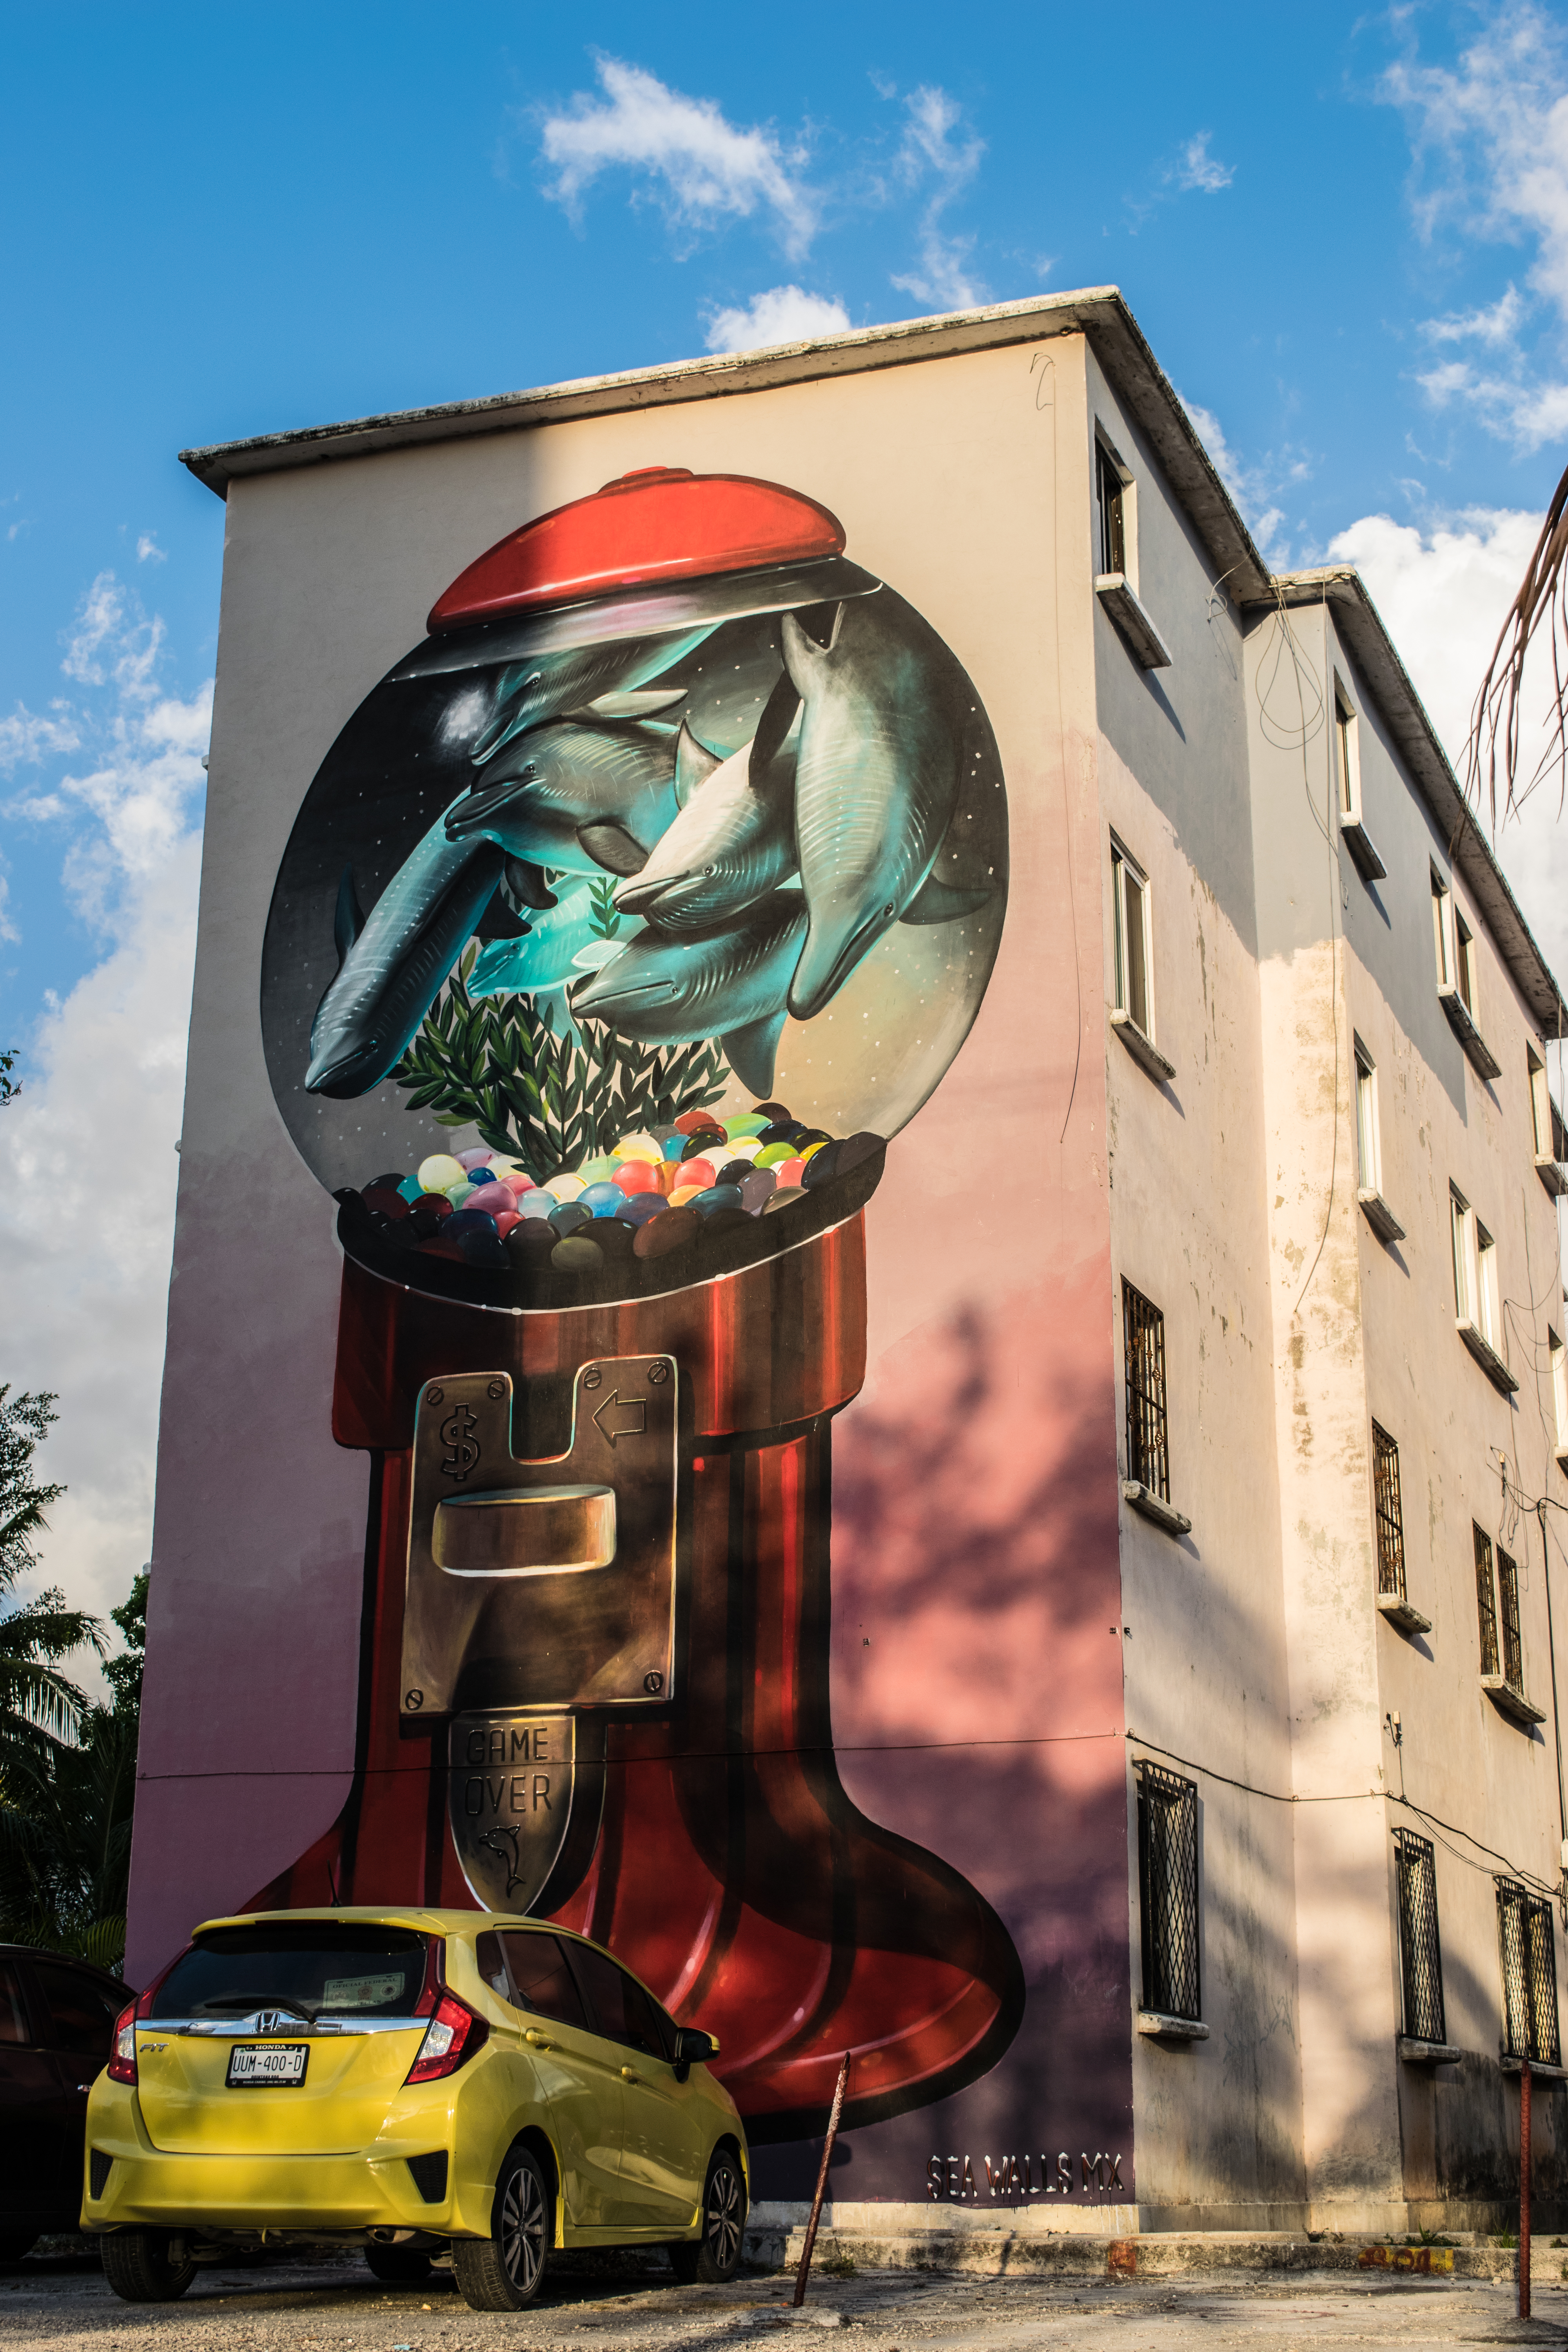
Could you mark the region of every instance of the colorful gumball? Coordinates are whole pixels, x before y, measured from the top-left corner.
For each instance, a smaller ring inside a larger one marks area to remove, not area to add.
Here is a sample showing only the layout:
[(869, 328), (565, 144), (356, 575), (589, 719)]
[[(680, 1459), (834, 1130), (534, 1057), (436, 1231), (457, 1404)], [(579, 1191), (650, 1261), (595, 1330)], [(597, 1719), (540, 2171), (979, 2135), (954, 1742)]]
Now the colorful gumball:
[(674, 1123), (677, 1131), (688, 1135), (718, 1123), (711, 1112), (705, 1110), (697, 1110), (685, 1113), (678, 1118)]
[(614, 1215), (626, 1196), (619, 1185), (611, 1181), (602, 1181), (586, 1185), (576, 1204), (595, 1218)]
[(552, 1175), (540, 1189), (552, 1195), (559, 1204), (575, 1201), (584, 1188), (583, 1178), (578, 1174), (563, 1171)]
[(716, 1181), (716, 1168), (713, 1160), (705, 1156), (699, 1156), (684, 1161), (679, 1166), (678, 1178), (679, 1186), (684, 1189), (705, 1189)]
[(423, 1191), (446, 1194), (453, 1185), (468, 1181), (466, 1168), (456, 1157), (446, 1153), (437, 1153), (422, 1161), (417, 1171), (417, 1180)]
[(605, 1154), (595, 1158), (584, 1163), (577, 1171), (584, 1189), (598, 1182), (607, 1182), (613, 1179), (619, 1163), (612, 1155)]
[(757, 1114), (740, 1114), (722, 1122), (725, 1136), (731, 1139), (757, 1135), (771, 1122)]
[(582, 1234), (574, 1234), (563, 1238), (553, 1249), (549, 1261), (552, 1268), (562, 1273), (581, 1274), (599, 1270), (605, 1264), (604, 1255), (595, 1243)]
[(517, 1196), (510, 1187), (501, 1182), (492, 1181), (477, 1184), (469, 1194), (466, 1206), (496, 1215), (500, 1212), (514, 1212), (517, 1204)]
[(661, 1145), (651, 1135), (638, 1131), (624, 1137), (615, 1145), (613, 1156), (618, 1159), (637, 1159), (654, 1161), (661, 1160), (664, 1156)]
[(467, 1150), (453, 1155), (461, 1165), (469, 1170), (482, 1166), (488, 1166), (495, 1157), (493, 1150), (487, 1147), (478, 1147)]
[(524, 1218), (547, 1219), (552, 1209), (560, 1204), (557, 1196), (542, 1190), (526, 1190), (519, 1192), (517, 1198), (518, 1213)]
[(499, 1236), (504, 1241), (507, 1234), (522, 1221), (515, 1211), (508, 1211), (503, 1209), (494, 1213), (494, 1220)]
[(758, 1167), (774, 1167), (796, 1156), (793, 1145), (774, 1142), (763, 1147), (756, 1154), (754, 1165)]
[(640, 1226), (670, 1204), (660, 1192), (646, 1192), (639, 1193), (633, 1193), (625, 1198), (616, 1214), (617, 1219), (634, 1227)]
[(803, 1161), (797, 1157), (793, 1157), (774, 1165), (773, 1171), (777, 1190), (798, 1190), (802, 1187), (804, 1170)]
[(705, 1187), (682, 1184), (668, 1195), (670, 1207), (683, 1207), (695, 1202)]
[(760, 1215), (776, 1187), (776, 1180), (773, 1170), (750, 1171), (740, 1182), (739, 1189), (742, 1207), (752, 1215)]

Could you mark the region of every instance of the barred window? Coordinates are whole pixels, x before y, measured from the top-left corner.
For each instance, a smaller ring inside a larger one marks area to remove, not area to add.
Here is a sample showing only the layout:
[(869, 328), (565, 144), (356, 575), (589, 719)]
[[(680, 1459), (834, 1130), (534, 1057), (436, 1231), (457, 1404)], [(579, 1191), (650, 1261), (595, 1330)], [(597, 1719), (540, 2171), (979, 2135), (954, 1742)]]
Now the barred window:
[(1171, 1500), (1166, 1410), (1165, 1359), (1163, 1313), (1124, 1279), (1122, 1283), (1126, 1397), (1127, 1477), (1142, 1484), (1167, 1503)]
[(1433, 1843), (1408, 1831), (1394, 1831), (1402, 1967), (1404, 2032), (1413, 2039), (1440, 2045), (1447, 2041)]
[(1499, 1592), (1501, 1622), (1503, 1673), (1508, 1683), (1515, 1691), (1523, 1692), (1522, 1655), (1520, 1622), (1518, 1570), (1515, 1561), (1500, 1547), (1497, 1556)]
[(1480, 1670), (1483, 1675), (1497, 1675), (1500, 1671), (1498, 1634), (1494, 1591), (1493, 1552), (1490, 1538), (1473, 1522), (1473, 1532), (1479, 1632)]
[(1373, 1444), (1374, 1502), (1377, 1548), (1379, 1596), (1405, 1601), (1406, 1592), (1397, 1443), (1373, 1421), (1372, 1426)]
[(1138, 1832), (1142, 1959), (1142, 2005), (1145, 2010), (1181, 2019), (1200, 2020), (1197, 1791), (1195, 1785), (1145, 1759), (1138, 1759)]
[(1500, 1876), (1494, 1880), (1497, 1897), (1507, 2054), (1555, 2067), (1561, 2063), (1555, 1969), (1554, 1939), (1550, 1903), (1513, 1881)]

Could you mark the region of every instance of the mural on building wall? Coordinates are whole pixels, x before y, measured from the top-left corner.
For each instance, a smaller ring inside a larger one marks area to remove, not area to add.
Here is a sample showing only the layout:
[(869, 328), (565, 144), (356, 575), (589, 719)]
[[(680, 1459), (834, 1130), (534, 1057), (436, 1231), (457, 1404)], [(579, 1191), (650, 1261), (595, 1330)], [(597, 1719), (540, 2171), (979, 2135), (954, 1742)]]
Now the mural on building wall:
[(653, 467), (536, 520), (478, 557), (436, 604), (425, 639), (364, 697), (308, 790), (277, 878), (264, 951), (261, 1017), (275, 1097), (301, 1153), (337, 1201), (344, 1263), (333, 1433), (373, 1457), (365, 1644), (354, 1790), (334, 1827), (258, 1900), (472, 1902), (554, 1918), (612, 1944), (681, 2019), (701, 2017), (754, 2140), (794, 2139), (820, 2126), (845, 2049), (856, 2055), (847, 2121), (865, 2124), (942, 2097), (991, 2068), (1019, 2026), (1023, 1975), (1006, 1928), (956, 1868), (860, 1813), (838, 1780), (828, 1699), (830, 1424), (865, 1377), (865, 1208), (891, 1141), (937, 1087), (973, 1023), (998, 948), (1006, 899), (1006, 796), (993, 732), (963, 666), (897, 591), (848, 560), (838, 521), (807, 496), (765, 481)]

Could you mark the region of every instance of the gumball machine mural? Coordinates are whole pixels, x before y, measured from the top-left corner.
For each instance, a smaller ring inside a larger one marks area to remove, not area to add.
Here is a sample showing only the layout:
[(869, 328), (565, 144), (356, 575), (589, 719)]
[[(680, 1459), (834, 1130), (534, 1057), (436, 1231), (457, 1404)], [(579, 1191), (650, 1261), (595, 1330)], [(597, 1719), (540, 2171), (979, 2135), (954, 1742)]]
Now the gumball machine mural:
[(262, 1019), (274, 1095), (302, 1155), (337, 1201), (342, 1266), (333, 1434), (372, 1456), (366, 1642), (354, 1788), (333, 1829), (257, 1898), (274, 1903), (468, 1902), (556, 1919), (611, 1945), (681, 2018), (700, 2014), (754, 2141), (795, 2139), (821, 2126), (844, 2051), (855, 2054), (847, 2123), (868, 2124), (951, 2093), (994, 2065), (1022, 2016), (1023, 1973), (1003, 1923), (955, 1868), (860, 1813), (839, 1783), (829, 1702), (831, 1428), (865, 1377), (866, 1207), (900, 1131), (937, 1087), (974, 1020), (999, 945), (1006, 897), (1006, 797), (992, 730), (963, 666), (897, 591), (848, 559), (836, 518), (792, 488), (655, 467), (535, 520), (479, 556), (437, 602), (423, 642), (372, 688), (328, 752), (300, 809), (275, 886), (264, 953)]

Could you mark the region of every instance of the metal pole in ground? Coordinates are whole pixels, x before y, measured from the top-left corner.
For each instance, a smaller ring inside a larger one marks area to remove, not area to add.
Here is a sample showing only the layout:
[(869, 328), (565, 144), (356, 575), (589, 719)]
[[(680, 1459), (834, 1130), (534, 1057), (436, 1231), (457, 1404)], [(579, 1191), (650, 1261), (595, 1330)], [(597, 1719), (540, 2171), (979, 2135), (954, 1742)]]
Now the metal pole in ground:
[(831, 2106), (819, 2173), (794, 2292), (793, 2305), (797, 2308), (804, 2305), (809, 2271), (827, 2182), (830, 2161), (842, 2111), (851, 2063), (850, 2053), (847, 2051), (843, 2058)]
[(1531, 2071), (1529, 2056), (1523, 2057), (1521, 2068), (1521, 2144), (1520, 2170), (1519, 2284), (1518, 2312), (1521, 2320), (1531, 2317)]

